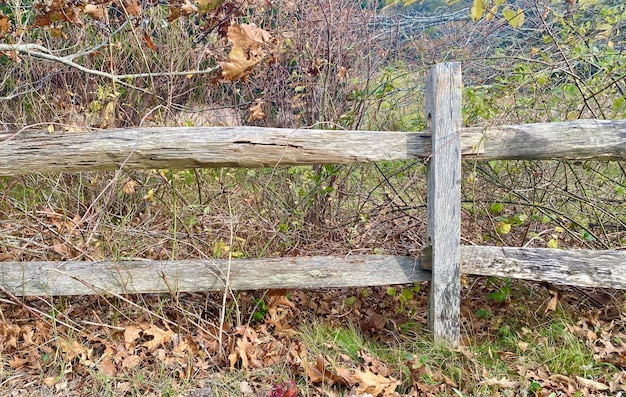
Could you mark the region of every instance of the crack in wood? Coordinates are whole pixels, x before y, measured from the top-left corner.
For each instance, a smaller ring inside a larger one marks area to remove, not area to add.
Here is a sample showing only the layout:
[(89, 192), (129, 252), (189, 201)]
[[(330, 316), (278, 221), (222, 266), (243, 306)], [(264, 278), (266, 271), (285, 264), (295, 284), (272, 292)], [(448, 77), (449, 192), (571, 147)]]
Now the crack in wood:
[(283, 148), (302, 149), (303, 147), (302, 146), (286, 143), (288, 144), (269, 143), (257, 142), (253, 142), (250, 140), (237, 140), (232, 142), (235, 144), (241, 144), (257, 146), (263, 146), (278, 147)]

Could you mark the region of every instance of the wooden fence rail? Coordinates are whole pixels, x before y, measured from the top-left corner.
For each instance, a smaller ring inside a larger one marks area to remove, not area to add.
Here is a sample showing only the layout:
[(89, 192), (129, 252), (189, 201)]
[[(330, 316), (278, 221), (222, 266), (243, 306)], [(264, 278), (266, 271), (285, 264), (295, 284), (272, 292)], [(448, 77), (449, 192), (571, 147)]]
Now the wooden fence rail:
[[(236, 290), (251, 290), (273, 288), (299, 288), (312, 289), (338, 287), (361, 287), (411, 283), (431, 280), (432, 258), (428, 252), (421, 258), (385, 255), (360, 255), (340, 257), (327, 256), (228, 260), (224, 259), (161, 261), (154, 260), (98, 261), (0, 262), (0, 285), (8, 292), (17, 296), (40, 295), (76, 295), (154, 293), (205, 291), (222, 291), (227, 287)], [(554, 249), (476, 246), (461, 246), (461, 273), (477, 275), (508, 277), (585, 287), (626, 288), (626, 251), (592, 250), (560, 250)]]
[[(229, 167), (262, 167), (361, 162), (418, 158), (428, 158), (431, 154), (431, 132), (392, 132), (289, 129), (250, 127), (192, 127), (164, 128), (136, 128), (80, 132), (59, 132), (31, 131), (0, 133), (0, 176), (14, 176), (37, 172), (50, 173), (104, 170), (127, 169), (172, 169)], [(462, 159), (492, 160), (505, 159), (547, 160), (551, 159), (592, 160), (624, 160), (626, 156), (626, 120), (613, 121), (599, 120), (578, 120), (574, 121), (460, 129)]]
[(486, 160), (503, 159), (547, 160), (552, 159), (626, 160), (626, 121), (585, 120), (479, 128), (461, 128), (461, 77), (459, 64), (436, 65), (427, 76), (426, 110), (430, 132), (339, 131), (245, 127), (139, 128), (74, 133), (66, 132), (18, 131), (0, 134), (0, 176), (13, 176), (39, 172), (70, 172), (124, 169), (231, 167), (263, 167), (425, 158), (429, 160), (428, 185), (428, 245), (420, 258), (371, 255), (366, 256), (275, 258), (228, 260), (60, 262), (0, 262), (0, 287), (5, 292), (17, 295), (119, 294), (237, 289), (296, 288), (316, 288), (399, 284), (430, 280), (429, 325), (436, 338), (456, 344), (459, 338), (459, 273), (519, 278), (586, 287), (626, 288), (626, 251), (561, 250), (460, 245), (460, 159)]

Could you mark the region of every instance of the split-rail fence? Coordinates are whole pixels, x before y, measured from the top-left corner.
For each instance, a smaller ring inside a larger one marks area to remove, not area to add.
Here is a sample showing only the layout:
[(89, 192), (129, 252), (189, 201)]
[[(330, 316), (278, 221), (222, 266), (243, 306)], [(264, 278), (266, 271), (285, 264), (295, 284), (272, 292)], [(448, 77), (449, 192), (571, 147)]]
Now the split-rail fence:
[(461, 160), (523, 159), (528, 160), (583, 159), (626, 161), (626, 121), (585, 120), (479, 128), (461, 128), (461, 69), (458, 63), (437, 64), (428, 74), (426, 84), (426, 110), (429, 132), (350, 131), (233, 127), (137, 128), (78, 133), (51, 133), (40, 131), (0, 134), (0, 176), (22, 175), (35, 172), (48, 173), (128, 169), (172, 169), (226, 167), (266, 167), (424, 158), (428, 159), (427, 228), (427, 245), (421, 257), (370, 255), (243, 259), (233, 260), (185, 260), (171, 261), (141, 260), (126, 261), (0, 262), (0, 284), (5, 291), (18, 296), (34, 295), (127, 294), (181, 291), (242, 290), (277, 288), (318, 288), (401, 284), (430, 280), (429, 325), (436, 339), (456, 344), (459, 339), (460, 273), (518, 278), (587, 287), (626, 288), (626, 250), (568, 250), (460, 245), (460, 208)]

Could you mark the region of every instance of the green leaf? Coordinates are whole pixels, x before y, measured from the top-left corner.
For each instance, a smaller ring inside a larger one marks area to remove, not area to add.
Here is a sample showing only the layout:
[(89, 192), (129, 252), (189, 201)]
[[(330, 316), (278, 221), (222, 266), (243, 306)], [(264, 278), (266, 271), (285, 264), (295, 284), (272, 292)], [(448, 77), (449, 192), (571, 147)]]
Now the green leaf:
[(498, 303), (502, 303), (508, 298), (509, 294), (505, 291), (493, 291), (487, 295), (487, 298), (493, 300)]
[(497, 203), (492, 203), (489, 209), (489, 212), (493, 214), (497, 214), (502, 212), (504, 209), (504, 203), (500, 203), (496, 202)]
[(525, 18), (524, 16), (524, 12), (521, 8), (516, 11), (508, 7), (503, 10), (503, 15), (509, 24), (514, 28), (518, 28), (522, 26), (524, 22)]

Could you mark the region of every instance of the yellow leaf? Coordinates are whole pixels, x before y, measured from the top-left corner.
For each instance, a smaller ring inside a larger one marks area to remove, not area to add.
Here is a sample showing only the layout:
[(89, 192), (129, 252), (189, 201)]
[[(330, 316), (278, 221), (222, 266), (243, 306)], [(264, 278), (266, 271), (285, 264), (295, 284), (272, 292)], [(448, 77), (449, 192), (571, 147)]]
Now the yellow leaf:
[(473, 3), (470, 10), (470, 16), (473, 21), (477, 21), (480, 20), (483, 14), (484, 10), (484, 5), (483, 0), (473, 0)]
[(147, 193), (148, 194), (144, 195), (143, 200), (150, 202), (153, 198), (154, 193), (154, 189), (150, 189)]
[(552, 249), (558, 248), (558, 240), (553, 238), (548, 241), (547, 246), (549, 248), (554, 248)]
[(493, 20), (497, 14), (498, 9), (499, 5), (497, 4), (496, 4), (492, 7), (491, 7), (489, 11), (485, 17), (486, 20)]
[(510, 233), (511, 229), (511, 224), (503, 221), (499, 222), (498, 222), (495, 227), (496, 231), (499, 235), (504, 235)]

